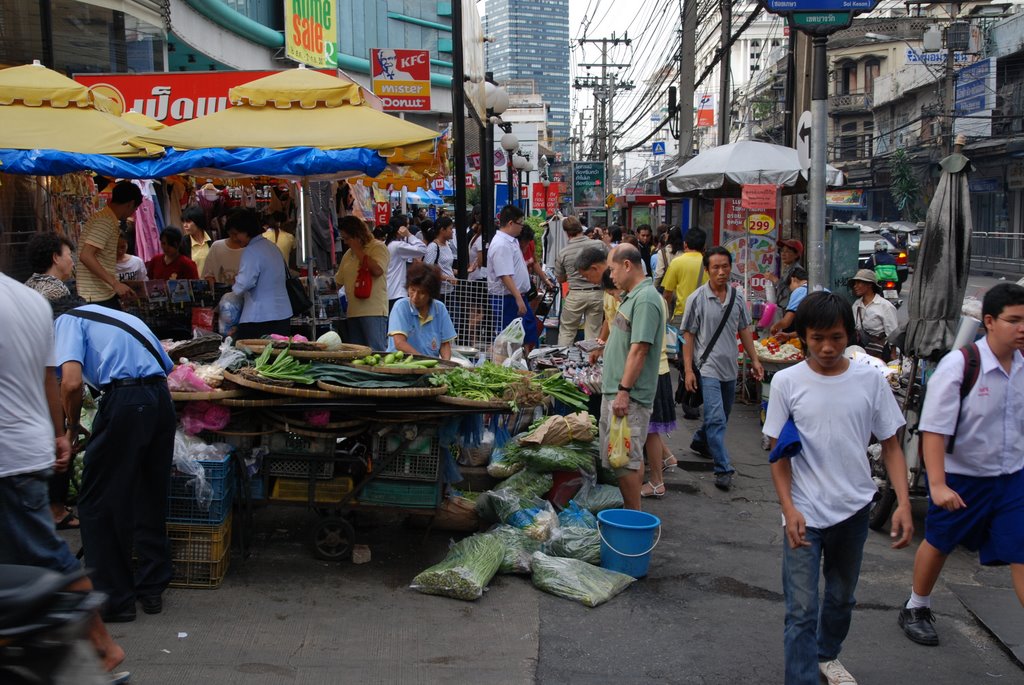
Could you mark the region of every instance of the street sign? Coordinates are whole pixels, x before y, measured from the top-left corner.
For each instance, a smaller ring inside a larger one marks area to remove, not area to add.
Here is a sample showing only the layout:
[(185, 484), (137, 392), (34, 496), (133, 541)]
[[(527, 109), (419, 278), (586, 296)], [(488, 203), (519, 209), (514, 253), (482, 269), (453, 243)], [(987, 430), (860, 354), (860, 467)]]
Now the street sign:
[(852, 12), (820, 12), (816, 13), (806, 12), (795, 12), (791, 14), (791, 19), (794, 26), (799, 29), (818, 29), (823, 27), (834, 28), (843, 28), (849, 26), (852, 20)]
[(658, 155), (666, 155), (666, 145), (664, 141), (657, 141), (652, 143), (652, 154), (657, 156)]
[(805, 174), (808, 174), (811, 166), (810, 157), (810, 145), (812, 125), (812, 117), (810, 111), (804, 111), (799, 118), (797, 128), (797, 151), (800, 164)]
[(819, 13), (824, 12), (854, 12), (859, 13), (872, 11), (877, 4), (877, 0), (768, 0), (766, 7), (769, 12), (777, 14), (785, 14), (799, 12)]

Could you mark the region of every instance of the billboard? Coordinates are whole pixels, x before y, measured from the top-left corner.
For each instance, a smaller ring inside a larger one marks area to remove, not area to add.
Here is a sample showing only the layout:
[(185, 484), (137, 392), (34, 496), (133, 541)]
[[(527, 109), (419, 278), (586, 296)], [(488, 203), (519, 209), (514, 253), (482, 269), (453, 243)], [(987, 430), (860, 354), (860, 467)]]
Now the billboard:
[(285, 22), (285, 44), (287, 57), (304, 64), (320, 68), (333, 68), (337, 66), (337, 36), (336, 3), (316, 0), (285, 0), (284, 18)]
[(593, 161), (578, 161), (573, 163), (573, 203), (576, 209), (604, 209), (607, 192), (605, 181), (605, 162)]
[(374, 94), (381, 98), (385, 111), (429, 111), (431, 107), (430, 92), (431, 88), (429, 51), (404, 49), (372, 48), (371, 55), (372, 87)]

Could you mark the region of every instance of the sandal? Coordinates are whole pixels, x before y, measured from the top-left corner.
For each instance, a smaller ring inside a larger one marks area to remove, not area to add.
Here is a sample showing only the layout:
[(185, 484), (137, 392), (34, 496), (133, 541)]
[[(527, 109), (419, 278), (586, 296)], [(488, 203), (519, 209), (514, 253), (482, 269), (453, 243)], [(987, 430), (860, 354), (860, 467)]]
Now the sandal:
[(78, 518), (70, 508), (66, 508), (66, 515), (59, 521), (55, 522), (55, 526), (56, 530), (78, 530), (80, 527), (80, 521)]
[(663, 472), (675, 471), (678, 465), (678, 460), (674, 455), (670, 455), (663, 460)]
[(643, 484), (640, 494), (644, 498), (653, 497), (659, 499), (663, 497), (666, 493), (666, 487), (664, 483), (656, 485), (649, 482)]

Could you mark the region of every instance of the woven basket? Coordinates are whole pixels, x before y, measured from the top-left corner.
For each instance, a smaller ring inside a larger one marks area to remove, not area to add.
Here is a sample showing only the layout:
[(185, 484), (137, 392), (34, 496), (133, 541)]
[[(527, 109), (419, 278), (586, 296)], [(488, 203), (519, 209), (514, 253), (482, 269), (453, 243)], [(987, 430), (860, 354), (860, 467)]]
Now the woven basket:
[(376, 398), (405, 399), (431, 397), (440, 396), (447, 392), (447, 386), (431, 387), (389, 388), (355, 388), (337, 385), (318, 381), (317, 386), (331, 394), (359, 397)]
[(250, 380), (239, 375), (228, 372), (224, 372), (224, 377), (229, 380), (243, 387), (249, 388), (267, 393), (278, 395), (308, 399), (330, 399), (331, 393), (320, 390), (311, 390), (289, 387), (269, 385)]

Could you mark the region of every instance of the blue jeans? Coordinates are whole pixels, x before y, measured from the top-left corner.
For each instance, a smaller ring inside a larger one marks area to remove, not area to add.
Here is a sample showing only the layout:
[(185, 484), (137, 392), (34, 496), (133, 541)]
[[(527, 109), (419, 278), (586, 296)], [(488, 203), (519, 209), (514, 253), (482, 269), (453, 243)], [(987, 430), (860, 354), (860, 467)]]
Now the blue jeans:
[(44, 567), (65, 574), (79, 570), (81, 565), (69, 549), (67, 543), (57, 535), (49, 505), (48, 481), (51, 475), (50, 470), (0, 477), (0, 564), (12, 564)]
[(370, 347), (373, 351), (383, 351), (387, 349), (388, 343), (387, 329), (388, 323), (388, 317), (382, 316), (360, 316), (346, 319), (346, 342)]
[(702, 426), (694, 433), (693, 442), (706, 445), (713, 457), (715, 474), (734, 473), (725, 444), (725, 432), (729, 416), (735, 399), (736, 381), (723, 381), (708, 377), (700, 376), (702, 390), (704, 418)]
[[(837, 659), (844, 640), (848, 633), (856, 600), (854, 594), (858, 580), (868, 528), (868, 506), (844, 521), (825, 529), (807, 527), (806, 536), (809, 546), (792, 549), (784, 536), (784, 547), (782, 575), (786, 611), (784, 637), (785, 685), (817, 685), (819, 681), (818, 663)], [(819, 570), (823, 564), (825, 583), (824, 600), (819, 608)]]

